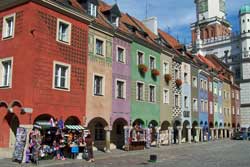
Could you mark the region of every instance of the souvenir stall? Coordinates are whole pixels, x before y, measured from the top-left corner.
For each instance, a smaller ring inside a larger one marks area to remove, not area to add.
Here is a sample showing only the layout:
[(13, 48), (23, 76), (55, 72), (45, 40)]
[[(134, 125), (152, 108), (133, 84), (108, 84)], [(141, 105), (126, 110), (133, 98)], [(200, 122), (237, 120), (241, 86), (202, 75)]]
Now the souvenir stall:
[(129, 144), (128, 151), (135, 150), (143, 150), (145, 148), (146, 144), (146, 129), (144, 129), (136, 125), (136, 126), (131, 129), (130, 131)]

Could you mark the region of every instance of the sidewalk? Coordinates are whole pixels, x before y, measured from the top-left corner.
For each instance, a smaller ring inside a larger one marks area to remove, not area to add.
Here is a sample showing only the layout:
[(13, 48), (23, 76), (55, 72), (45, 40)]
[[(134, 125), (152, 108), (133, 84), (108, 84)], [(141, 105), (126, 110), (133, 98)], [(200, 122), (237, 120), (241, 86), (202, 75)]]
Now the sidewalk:
[[(182, 143), (181, 145), (176, 145), (174, 144), (170, 146), (162, 146), (159, 148), (153, 147), (149, 149), (140, 150), (138, 151), (129, 151), (131, 152), (120, 150), (116, 150), (118, 149), (113, 150), (109, 153), (102, 152), (100, 151), (96, 151), (94, 152), (95, 160), (98, 161), (98, 160), (111, 158), (122, 157), (130, 155), (134, 155), (134, 156), (146, 153), (151, 154), (153, 154), (161, 152), (165, 150), (180, 149), (184, 147), (190, 147), (202, 145), (209, 143), (212, 143), (210, 142), (206, 142), (202, 143), (194, 143), (190, 144), (186, 143)], [(89, 165), (90, 163), (84, 160), (80, 160), (74, 159), (76, 160), (68, 159), (64, 161), (60, 160), (43, 160), (39, 161), (39, 166), (41, 167), (45, 167), (61, 165), (65, 164), (66, 165), (77, 163), (82, 163), (82, 165)], [(0, 159), (0, 166), (3, 167), (28, 167), (37, 166), (35, 165), (30, 163), (28, 164), (19, 164), (15, 162), (11, 162), (13, 161), (10, 159)], [(214, 142), (218, 142), (222, 140), (218, 140), (216, 141), (211, 141)]]

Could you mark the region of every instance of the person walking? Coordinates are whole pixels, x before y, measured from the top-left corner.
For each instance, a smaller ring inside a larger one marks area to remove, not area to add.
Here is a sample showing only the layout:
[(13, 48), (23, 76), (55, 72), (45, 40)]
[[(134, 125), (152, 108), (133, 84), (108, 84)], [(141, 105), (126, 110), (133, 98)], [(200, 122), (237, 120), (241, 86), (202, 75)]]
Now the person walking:
[(86, 138), (85, 139), (86, 146), (88, 154), (88, 162), (94, 162), (93, 149), (93, 141), (91, 135), (92, 134), (88, 134)]

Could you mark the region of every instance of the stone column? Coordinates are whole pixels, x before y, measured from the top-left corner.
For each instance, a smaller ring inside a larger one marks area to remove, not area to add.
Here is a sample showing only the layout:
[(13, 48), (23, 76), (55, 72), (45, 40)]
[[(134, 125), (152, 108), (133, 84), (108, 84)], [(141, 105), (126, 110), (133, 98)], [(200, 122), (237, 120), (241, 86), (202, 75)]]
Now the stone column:
[(182, 126), (177, 126), (178, 132), (178, 144), (181, 144), (182, 136)]
[(192, 138), (191, 133), (191, 126), (187, 126), (188, 132), (188, 143), (191, 144), (191, 136)]
[(211, 134), (211, 140), (214, 140), (214, 128), (210, 128)]
[(168, 127), (168, 145), (171, 145), (172, 143), (172, 133), (173, 127)]
[(200, 132), (200, 128), (199, 127), (195, 127), (196, 131), (196, 140), (195, 138), (196, 142), (199, 142)]
[(204, 142), (204, 138), (203, 127), (200, 127), (201, 135), (201, 142)]
[(216, 129), (216, 137), (217, 141), (219, 138), (219, 131), (217, 127)]
[(222, 127), (220, 130), (221, 132), (220, 136), (222, 140), (224, 137), (224, 129)]
[(111, 131), (109, 127), (105, 127), (104, 129), (106, 132), (106, 140), (105, 138), (106, 144), (106, 150), (105, 150), (108, 154), (110, 151), (110, 136), (111, 132), (110, 134)]
[(232, 131), (233, 131), (230, 127), (229, 132), (229, 138), (233, 137), (232, 136)]
[(156, 141), (156, 146), (159, 148), (161, 144), (160, 143), (160, 131), (161, 127), (156, 127), (157, 138)]

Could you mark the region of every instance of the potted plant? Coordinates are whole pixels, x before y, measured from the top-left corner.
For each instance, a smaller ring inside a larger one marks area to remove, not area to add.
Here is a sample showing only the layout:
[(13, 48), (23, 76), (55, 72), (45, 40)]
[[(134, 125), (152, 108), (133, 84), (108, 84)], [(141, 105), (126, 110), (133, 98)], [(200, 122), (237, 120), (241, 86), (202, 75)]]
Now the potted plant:
[(176, 81), (175, 82), (177, 87), (180, 87), (182, 84), (182, 80), (180, 79), (176, 79)]
[(151, 74), (155, 77), (160, 75), (160, 72), (156, 69), (152, 69), (151, 72)]
[(146, 73), (148, 69), (148, 67), (144, 64), (140, 64), (139, 63), (138, 68), (141, 73)]
[(164, 77), (166, 82), (168, 82), (172, 80), (172, 76), (169, 74), (165, 74)]

